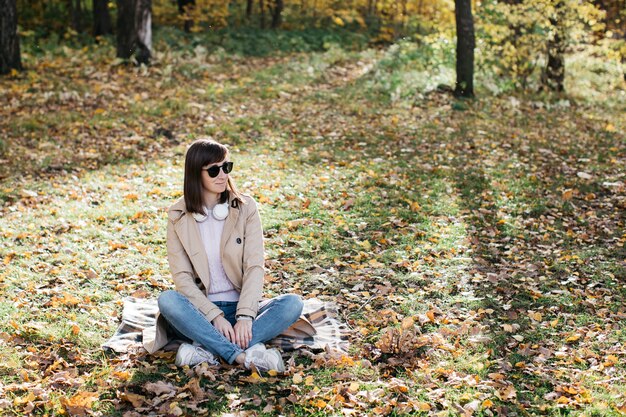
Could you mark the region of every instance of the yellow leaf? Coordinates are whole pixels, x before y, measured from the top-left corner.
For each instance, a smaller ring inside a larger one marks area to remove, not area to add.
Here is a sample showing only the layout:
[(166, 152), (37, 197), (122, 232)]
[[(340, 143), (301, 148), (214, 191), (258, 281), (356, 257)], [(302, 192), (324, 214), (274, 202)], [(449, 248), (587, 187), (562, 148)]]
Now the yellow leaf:
[(483, 401), (482, 406), (484, 408), (491, 408), (494, 404), (491, 400), (487, 399)]
[(562, 195), (562, 199), (567, 201), (572, 199), (573, 195), (573, 190), (569, 189), (564, 191), (563, 191)]
[(414, 318), (411, 316), (407, 317), (406, 317), (402, 320), (401, 327), (401, 328), (405, 330), (413, 327), (414, 323)]
[(314, 402), (314, 406), (316, 406), (318, 408), (325, 408), (327, 405), (328, 404), (324, 401), (320, 399), (319, 399)]
[(348, 388), (348, 389), (350, 392), (355, 393), (357, 392), (360, 386), (359, 383), (355, 382), (351, 382)]
[(613, 366), (617, 364), (619, 360), (617, 356), (613, 355), (608, 355), (610, 356), (607, 356), (605, 363), (604, 361), (604, 365), (605, 367), (609, 367)]
[(507, 400), (512, 399), (517, 397), (517, 393), (513, 385), (509, 385), (504, 388), (498, 391), (497, 395), (498, 394), (499, 398), (503, 400)]
[(145, 399), (145, 397), (140, 395), (128, 392), (123, 392), (119, 394), (119, 398), (123, 400), (131, 403), (135, 408), (139, 407), (144, 403)]
[(572, 343), (578, 341), (580, 339), (581, 335), (577, 334), (574, 334), (566, 339), (566, 343)]
[(307, 376), (305, 379), (305, 385), (312, 386), (314, 383), (314, 377), (312, 376)]
[(409, 389), (406, 385), (402, 384), (398, 384), (392, 387), (395, 391), (402, 393), (406, 393), (410, 390)]
[(430, 321), (434, 323), (435, 321), (434, 311), (430, 310), (426, 313), (426, 315)]
[(465, 393), (458, 399), (462, 402), (460, 403), (465, 403), (471, 401), (472, 399), (472, 398), (471, 394), (467, 393)]
[(35, 400), (36, 398), (33, 392), (32, 391), (23, 397), (16, 397), (14, 400), (14, 405), (18, 406), (26, 404)]
[(427, 411), (431, 410), (431, 408), (430, 404), (424, 402), (420, 402), (414, 405), (420, 411)]
[(85, 416), (88, 414), (87, 410), (91, 409), (92, 405), (99, 397), (98, 393), (92, 392), (79, 392), (70, 398), (62, 398), (61, 403), (64, 407), (68, 414), (75, 416)]
[(97, 108), (94, 112), (94, 114), (99, 115), (105, 113), (105, 109), (99, 108)]
[(294, 384), (299, 384), (303, 382), (303, 377), (302, 373), (297, 373), (296, 375), (295, 373), (292, 379)]
[(111, 374), (115, 377), (115, 378), (120, 380), (125, 381), (129, 380), (131, 376), (130, 372), (126, 371), (116, 371)]
[(169, 407), (170, 409), (170, 413), (174, 415), (175, 416), (180, 416), (184, 414), (183, 410), (178, 406), (178, 403), (174, 402), (172, 403), (171, 403)]
[(23, 369), (18, 371), (23, 381), (26, 382), (30, 381), (30, 378), (27, 371)]
[(530, 314), (531, 319), (535, 320), (536, 321), (541, 321), (542, 319), (542, 314), (539, 312), (535, 312)]
[(556, 401), (557, 403), (562, 404), (567, 404), (571, 401), (566, 397), (564, 396), (560, 396)]
[(344, 24), (343, 20), (339, 17), (335, 16), (334, 18), (333, 16), (333, 22), (338, 25), (340, 26), (344, 26)]
[(78, 335), (80, 331), (80, 327), (78, 325), (74, 324), (72, 326), (72, 333), (74, 336)]
[(3, 262), (4, 265), (8, 265), (15, 256), (15, 253), (10, 253), (4, 257)]

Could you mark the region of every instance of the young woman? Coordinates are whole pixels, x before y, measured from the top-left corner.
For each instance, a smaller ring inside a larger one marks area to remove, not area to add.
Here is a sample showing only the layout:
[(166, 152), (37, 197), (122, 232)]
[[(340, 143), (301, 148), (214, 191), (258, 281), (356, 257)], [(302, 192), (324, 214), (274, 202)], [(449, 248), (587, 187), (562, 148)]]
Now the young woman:
[(302, 310), (302, 301), (297, 295), (284, 295), (261, 302), (264, 277), (264, 254), (262, 226), (255, 201), (250, 197), (239, 193), (229, 175), (234, 165), (225, 146), (209, 139), (201, 139), (192, 143), (186, 154), (184, 180), (184, 196), (168, 209), (167, 245), (168, 259), (176, 290), (166, 291), (160, 295), (158, 302), (160, 314), (177, 334), (189, 342), (181, 345), (176, 356), (176, 364), (192, 366), (202, 362), (218, 363), (216, 356), (231, 364), (237, 362), (250, 370), (252, 363), (259, 370), (285, 371), (281, 354), (275, 349), (266, 349), (263, 343), (277, 336), (298, 319)]

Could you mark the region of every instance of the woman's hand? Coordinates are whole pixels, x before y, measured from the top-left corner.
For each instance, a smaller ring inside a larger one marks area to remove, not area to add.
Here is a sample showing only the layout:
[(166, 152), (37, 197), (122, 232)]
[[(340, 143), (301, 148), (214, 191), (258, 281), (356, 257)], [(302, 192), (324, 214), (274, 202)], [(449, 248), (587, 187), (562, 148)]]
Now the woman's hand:
[(252, 338), (252, 320), (238, 320), (234, 327), (235, 338), (235, 342), (239, 347), (243, 349), (247, 349)]
[(216, 330), (229, 340), (231, 343), (235, 343), (235, 333), (233, 327), (230, 322), (220, 315), (213, 320), (212, 323)]

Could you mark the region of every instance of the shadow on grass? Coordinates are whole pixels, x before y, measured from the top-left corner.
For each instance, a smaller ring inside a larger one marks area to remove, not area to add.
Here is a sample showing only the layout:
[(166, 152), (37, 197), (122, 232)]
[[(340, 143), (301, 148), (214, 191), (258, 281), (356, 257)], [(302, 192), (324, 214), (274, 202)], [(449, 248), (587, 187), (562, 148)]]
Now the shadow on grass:
[[(488, 152), (470, 138), (464, 139), (456, 145), (453, 175), (459, 195), (459, 203), (467, 213), (468, 236), (472, 245), (473, 254), (469, 274), (481, 277), (468, 283), (472, 291), (480, 300), (484, 308), (496, 311), (487, 320), (495, 360), (490, 371), (504, 375), (504, 381), (514, 387), (515, 391), (500, 389), (502, 405), (522, 413), (555, 411), (560, 407), (575, 408), (591, 402), (589, 381), (584, 375), (587, 370), (591, 374), (618, 335), (626, 297), (626, 277), (622, 262), (626, 253), (623, 243), (616, 245), (624, 232), (624, 214), (619, 215), (619, 207), (607, 207), (598, 196), (607, 193), (599, 183), (587, 184), (588, 191), (598, 200), (567, 202), (561, 200), (560, 186), (563, 180), (557, 164), (541, 166), (545, 173), (544, 182), (520, 191), (539, 196), (533, 209), (517, 214), (515, 228), (506, 219), (506, 199), (498, 198), (503, 192), (500, 182), (507, 180), (494, 178), (494, 167), (486, 162)], [(523, 144), (515, 144), (506, 151), (512, 160), (519, 158)], [(602, 216), (607, 216), (614, 228), (610, 230), (600, 228)], [(581, 220), (590, 210), (596, 213), (586, 221)], [(569, 392), (562, 387), (586, 387)], [(575, 210), (567, 210), (567, 204), (576, 204)], [(598, 331), (604, 331), (602, 338), (595, 339)], [(567, 144), (555, 144), (556, 148), (566, 148)], [(594, 378), (606, 376), (599, 372)], [(495, 140), (494, 146), (504, 145)], [(587, 239), (576, 239), (583, 234)]]

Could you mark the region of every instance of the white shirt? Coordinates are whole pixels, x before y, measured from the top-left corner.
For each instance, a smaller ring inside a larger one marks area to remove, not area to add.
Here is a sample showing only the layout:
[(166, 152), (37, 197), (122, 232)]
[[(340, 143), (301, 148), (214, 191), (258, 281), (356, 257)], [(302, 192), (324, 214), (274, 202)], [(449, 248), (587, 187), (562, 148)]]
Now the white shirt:
[(212, 211), (205, 209), (207, 217), (205, 220), (197, 222), (202, 240), (208, 260), (210, 276), (210, 285), (207, 296), (210, 301), (239, 301), (239, 293), (226, 275), (221, 259), (220, 246), (225, 220), (218, 220), (213, 217)]

